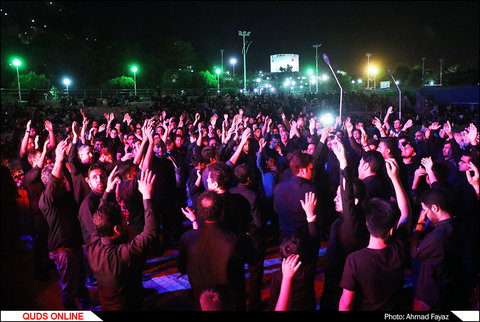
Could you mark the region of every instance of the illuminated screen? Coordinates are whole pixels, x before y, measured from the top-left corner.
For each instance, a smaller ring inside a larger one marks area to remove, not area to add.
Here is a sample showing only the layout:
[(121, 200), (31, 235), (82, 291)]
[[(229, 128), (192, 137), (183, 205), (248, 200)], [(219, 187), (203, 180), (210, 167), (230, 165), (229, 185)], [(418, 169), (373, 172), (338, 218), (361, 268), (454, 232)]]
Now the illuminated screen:
[(275, 54), (277, 55), (272, 55), (270, 56), (271, 66), (271, 71), (272, 73), (277, 72), (281, 72), (280, 68), (282, 68), (286, 69), (288, 65), (292, 67), (292, 72), (298, 72), (299, 70), (299, 55), (295, 54)]

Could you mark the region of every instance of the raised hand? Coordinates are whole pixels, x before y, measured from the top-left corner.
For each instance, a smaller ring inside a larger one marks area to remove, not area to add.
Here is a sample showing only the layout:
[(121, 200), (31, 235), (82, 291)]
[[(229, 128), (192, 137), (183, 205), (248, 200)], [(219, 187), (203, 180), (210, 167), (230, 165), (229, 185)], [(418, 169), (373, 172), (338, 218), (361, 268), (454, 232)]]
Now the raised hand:
[(118, 178), (118, 173), (117, 166), (115, 166), (113, 170), (111, 172), (107, 179), (107, 185), (105, 191), (108, 192), (113, 191), (116, 187), (121, 181), (119, 177)]
[(316, 206), (317, 200), (314, 192), (306, 192), (305, 195), (305, 200), (300, 200), (301, 205), (306, 214), (307, 221), (311, 222), (311, 221), (315, 220), (315, 217), (314, 210)]
[(291, 279), (294, 275), (303, 262), (297, 260), (299, 260), (299, 255), (297, 254), (293, 254), (283, 259), (282, 264), (282, 278), (289, 279)]
[(151, 199), (151, 194), (153, 187), (153, 183), (155, 179), (155, 175), (151, 170), (145, 169), (147, 170), (142, 171), (140, 180), (138, 180), (138, 189), (142, 195), (144, 200), (149, 199)]
[(385, 162), (387, 173), (391, 180), (393, 181), (398, 179), (398, 170), (399, 168), (397, 163), (395, 159), (393, 158), (389, 158), (385, 160)]

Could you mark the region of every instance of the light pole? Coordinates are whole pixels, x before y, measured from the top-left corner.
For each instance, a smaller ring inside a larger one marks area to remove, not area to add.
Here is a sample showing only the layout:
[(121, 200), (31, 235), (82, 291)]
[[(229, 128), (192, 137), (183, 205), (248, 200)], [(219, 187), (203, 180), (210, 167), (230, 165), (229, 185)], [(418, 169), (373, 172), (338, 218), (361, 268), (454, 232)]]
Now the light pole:
[(424, 64), (426, 57), (421, 57), (422, 61), (422, 86), (423, 88), (424, 80)]
[(18, 89), (19, 97), (19, 101), (22, 101), (21, 92), (20, 82), (19, 73), (19, 66), (21, 65), (21, 61), (18, 59), (14, 59), (12, 63), (16, 68), (17, 76)]
[(367, 59), (367, 88), (370, 89), (369, 80), (370, 82), (369, 65), (369, 60), (372, 54), (370, 53), (366, 53)]
[(309, 91), (311, 94), (311, 85), (312, 81), (311, 77), (312, 78), (311, 76), (313, 73), (312, 69), (308, 69), (309, 81)]
[(231, 58), (230, 61), (230, 63), (232, 64), (233, 78), (235, 75), (235, 71), (234, 67), (237, 61), (235, 58)]
[(222, 49), (220, 50), (221, 54), (221, 71), (223, 74), (224, 69), (223, 68), (223, 57), (224, 49)]
[(134, 93), (135, 97), (137, 96), (137, 92), (136, 79), (136, 73), (138, 69), (136, 66), (133, 66), (131, 69), (134, 75)]
[(330, 64), (328, 56), (324, 53), (323, 56), (324, 61), (326, 62), (335, 78), (340, 89), (340, 96), (339, 109), (339, 113), (340, 121), (342, 118), (342, 102), (343, 90), (334, 71), (333, 70), (332, 66)]
[(401, 98), (401, 91), (393, 75), (392, 74), (390, 69), (388, 69), (388, 73), (391, 77), (393, 81), (399, 92), (399, 99), (398, 97), (399, 103), (399, 120), (401, 120), (402, 107)]
[(70, 79), (68, 78), (64, 78), (63, 82), (66, 86), (67, 100), (69, 100), (69, 86), (71, 83)]
[(220, 78), (221, 69), (217, 68), (216, 70), (217, 78), (217, 93), (220, 93), (219, 76)]
[(242, 37), (243, 37), (243, 44), (242, 51), (244, 62), (244, 89), (243, 87), (244, 93), (246, 90), (246, 54), (251, 43), (251, 40), (246, 47), (245, 38), (246, 37), (250, 36), (251, 32), (249, 31), (238, 31), (238, 35)]
[(439, 59), (440, 65), (440, 85), (441, 87), (443, 83), (442, 82), (442, 66), (443, 68), (442, 64), (444, 60), (445, 59), (441, 58)]
[(316, 56), (315, 55), (316, 59), (316, 93), (318, 93), (318, 48), (322, 45), (320, 44), (317, 44), (313, 45), (313, 48), (315, 48)]

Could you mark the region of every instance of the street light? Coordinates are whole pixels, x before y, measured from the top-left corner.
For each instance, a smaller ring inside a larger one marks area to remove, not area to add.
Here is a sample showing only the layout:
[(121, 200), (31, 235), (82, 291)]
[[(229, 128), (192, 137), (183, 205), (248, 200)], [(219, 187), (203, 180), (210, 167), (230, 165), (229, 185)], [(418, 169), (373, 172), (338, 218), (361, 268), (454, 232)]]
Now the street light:
[(374, 78), (374, 90), (376, 87), (376, 76), (378, 72), (378, 71), (374, 66), (370, 66), (372, 67), (369, 67), (369, 74), (373, 74)]
[(316, 54), (316, 80), (317, 78), (316, 87), (316, 93), (318, 93), (318, 49), (321, 45), (322, 44), (317, 44), (312, 46), (314, 47), (312, 48), (315, 48)]
[(369, 60), (372, 54), (370, 53), (366, 53), (367, 59), (367, 88), (370, 89), (370, 85), (369, 84), (370, 78), (369, 78), (370, 76), (369, 71), (370, 73), (369, 67), (370, 69), (369, 64)]
[(63, 81), (64, 85), (66, 85), (67, 101), (69, 98), (69, 86), (71, 83), (70, 79), (68, 78), (64, 78)]
[(231, 58), (230, 61), (231, 65), (232, 63), (233, 76), (235, 76), (235, 71), (234, 67), (237, 61), (235, 58)]
[(20, 79), (19, 76), (19, 66), (21, 65), (21, 61), (18, 59), (14, 59), (12, 62), (12, 64), (16, 67), (17, 75), (18, 89), (19, 97), (19, 101), (21, 101), (22, 100), (21, 95)]
[(216, 72), (217, 76), (217, 93), (220, 93), (219, 76), (220, 78), (221, 69), (219, 68), (217, 68), (215, 72)]
[(136, 73), (138, 69), (136, 66), (133, 66), (131, 69), (134, 74), (134, 91), (135, 97), (137, 96), (137, 92), (136, 79)]
[(312, 69), (308, 69), (309, 81), (309, 91), (311, 94), (311, 85), (312, 81), (311, 76), (313, 74), (313, 70)]
[(238, 35), (242, 37), (243, 37), (243, 44), (242, 51), (244, 62), (244, 91), (246, 91), (246, 54), (248, 50), (248, 48), (252, 42), (250, 41), (246, 47), (245, 38), (246, 37), (250, 36), (251, 32), (249, 31), (238, 31)]

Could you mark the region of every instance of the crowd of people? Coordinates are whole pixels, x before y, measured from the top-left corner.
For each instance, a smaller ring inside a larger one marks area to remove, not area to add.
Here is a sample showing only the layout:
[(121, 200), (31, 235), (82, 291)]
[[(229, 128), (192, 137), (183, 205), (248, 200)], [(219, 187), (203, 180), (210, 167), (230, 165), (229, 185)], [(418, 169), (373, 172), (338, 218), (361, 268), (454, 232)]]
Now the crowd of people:
[[(252, 98), (242, 96), (205, 102), (164, 100), (163, 105), (132, 109), (120, 115), (110, 112), (99, 116), (72, 105), (61, 113), (49, 113), (46, 108), (36, 108), (23, 125), (9, 129), (23, 176), (22, 185), (27, 190), (33, 224), (35, 277), (46, 278), (49, 262), (54, 261), (60, 277), (62, 300), (66, 310), (87, 309), (92, 306), (86, 284), (97, 283), (102, 310), (142, 310), (143, 270), (149, 255), (162, 253), (167, 248), (178, 249), (177, 271), (188, 276), (196, 310), (306, 310), (415, 310), (422, 311), (475, 309), (470, 302), (478, 283), (479, 138), (476, 121), (470, 120), (461, 128), (453, 126), (449, 119), (426, 119), (408, 113), (400, 120), (392, 106), (371, 113), (337, 116), (331, 124), (324, 123), (317, 112), (323, 107), (320, 100), (271, 95)], [(282, 267), (273, 277), (270, 284), (270, 307), (263, 307), (261, 296), (267, 240), (274, 240), (282, 258)], [(12, 169), (2, 164), (3, 214), (15, 213), (16, 187)], [(321, 242), (327, 243), (324, 287), (318, 304), (315, 283)], [(412, 270), (413, 296), (406, 299), (403, 286), (406, 270)], [(15, 239), (10, 232), (2, 230), (2, 247), (8, 247)], [(2, 227), (9, 227), (8, 218), (2, 216)]]

